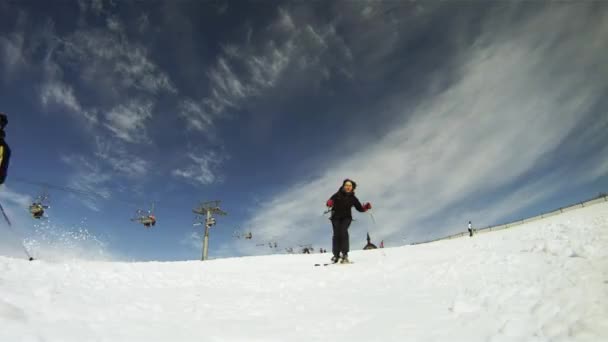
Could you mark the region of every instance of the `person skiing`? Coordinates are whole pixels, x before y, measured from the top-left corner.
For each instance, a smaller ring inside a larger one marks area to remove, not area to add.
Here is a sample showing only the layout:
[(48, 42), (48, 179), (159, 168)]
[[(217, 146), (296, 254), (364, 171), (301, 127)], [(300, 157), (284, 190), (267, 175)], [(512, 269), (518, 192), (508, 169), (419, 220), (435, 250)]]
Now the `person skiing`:
[(8, 122), (7, 115), (3, 113), (0, 113), (0, 184), (4, 184), (8, 173), (8, 168), (11, 154), (11, 150), (5, 140), (5, 133), (4, 129)]
[[(332, 223), (333, 230), (332, 243), (332, 250), (333, 256), (331, 260), (334, 263), (340, 262), (345, 263), (349, 262), (348, 256), (349, 250), (349, 238), (348, 229), (352, 221), (352, 216), (351, 209), (353, 206), (360, 212), (365, 212), (373, 207), (369, 203), (361, 204), (354, 192), (357, 185), (352, 179), (345, 179), (342, 185), (336, 193), (330, 197), (326, 204), (331, 210), (331, 215), (330, 219)], [(342, 254), (340, 259), (340, 253)]]
[(469, 221), (468, 224), (468, 230), (470, 235), (468, 236), (472, 237), (473, 235), (473, 230), (471, 221)]
[[(5, 140), (5, 130), (4, 130), (8, 123), (8, 119), (6, 114), (0, 112), (0, 185), (4, 184), (8, 174), (8, 169), (11, 155), (11, 151), (8, 145)], [(1, 204), (0, 205), (0, 210), (6, 221), (9, 226), (11, 226), (10, 220), (8, 218)], [(26, 254), (28, 255), (29, 261), (33, 261), (34, 259), (29, 253), (24, 245), (22, 245)]]

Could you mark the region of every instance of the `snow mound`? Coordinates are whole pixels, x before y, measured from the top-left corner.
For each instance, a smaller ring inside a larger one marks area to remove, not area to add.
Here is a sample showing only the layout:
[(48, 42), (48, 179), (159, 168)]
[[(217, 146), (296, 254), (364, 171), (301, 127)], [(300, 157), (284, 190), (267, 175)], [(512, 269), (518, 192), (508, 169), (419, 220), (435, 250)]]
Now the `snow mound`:
[(55, 262), (22, 260), (0, 257), (0, 341), (374, 341), (607, 341), (608, 335), (608, 204), (598, 204), (506, 230), (428, 244), (350, 253), (356, 264), (313, 267), (315, 263), (326, 262), (330, 255), (282, 255), (214, 260), (210, 261), (125, 263), (90, 261)]

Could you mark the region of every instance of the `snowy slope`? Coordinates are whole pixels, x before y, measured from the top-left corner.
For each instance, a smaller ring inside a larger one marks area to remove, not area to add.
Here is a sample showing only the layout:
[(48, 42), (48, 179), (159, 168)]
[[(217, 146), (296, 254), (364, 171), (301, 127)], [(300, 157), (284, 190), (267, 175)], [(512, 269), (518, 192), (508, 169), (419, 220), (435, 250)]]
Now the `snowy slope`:
[(50, 263), (43, 261), (32, 262), (0, 257), (0, 341), (468, 341), (608, 341), (608, 203), (593, 206), (499, 232), (423, 245), (351, 253), (357, 264), (314, 267), (314, 262), (325, 261), (330, 255), (284, 255), (216, 260), (207, 262), (129, 263), (91, 262)]

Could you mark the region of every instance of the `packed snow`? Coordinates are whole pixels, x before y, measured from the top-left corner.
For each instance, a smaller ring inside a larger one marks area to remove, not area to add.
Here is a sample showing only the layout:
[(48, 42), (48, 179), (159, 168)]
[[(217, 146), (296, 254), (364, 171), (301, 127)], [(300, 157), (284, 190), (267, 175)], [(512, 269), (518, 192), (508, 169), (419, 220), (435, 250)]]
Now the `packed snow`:
[(147, 262), (137, 263), (78, 261), (58, 263), (41, 260), (32, 262), (0, 256), (0, 341), (330, 341), (608, 341), (608, 203), (591, 206), (506, 230), (421, 245), (350, 253), (355, 264), (314, 267), (314, 263), (327, 262), (331, 254), (280, 255), (183, 262)]

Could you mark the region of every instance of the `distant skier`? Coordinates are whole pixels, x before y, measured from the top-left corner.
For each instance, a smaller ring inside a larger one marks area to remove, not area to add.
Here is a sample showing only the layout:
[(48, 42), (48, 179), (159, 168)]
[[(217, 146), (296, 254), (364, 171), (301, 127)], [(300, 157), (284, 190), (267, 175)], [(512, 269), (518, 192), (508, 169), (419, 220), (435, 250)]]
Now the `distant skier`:
[[(373, 207), (368, 203), (362, 205), (355, 195), (356, 183), (350, 179), (346, 179), (340, 188), (326, 203), (327, 207), (331, 208), (331, 220), (333, 228), (332, 245), (332, 250), (333, 256), (331, 260), (336, 264), (339, 260), (343, 263), (348, 263), (349, 241), (348, 229), (352, 221), (352, 216), (351, 209), (353, 206), (360, 212), (365, 212)], [(340, 260), (340, 252), (342, 255)]]
[(9, 163), (11, 154), (11, 150), (5, 140), (5, 133), (4, 129), (7, 125), (8, 121), (6, 114), (0, 112), (0, 184), (4, 184), (7, 176)]
[(470, 235), (468, 236), (472, 237), (473, 235), (473, 230), (471, 221), (469, 221), (468, 226), (468, 230)]

